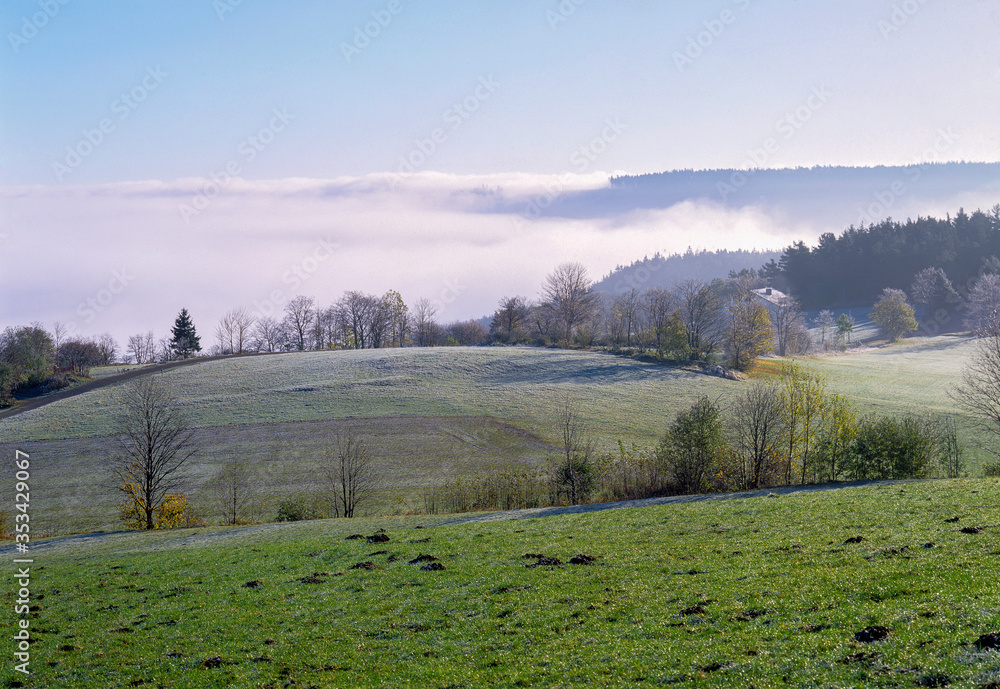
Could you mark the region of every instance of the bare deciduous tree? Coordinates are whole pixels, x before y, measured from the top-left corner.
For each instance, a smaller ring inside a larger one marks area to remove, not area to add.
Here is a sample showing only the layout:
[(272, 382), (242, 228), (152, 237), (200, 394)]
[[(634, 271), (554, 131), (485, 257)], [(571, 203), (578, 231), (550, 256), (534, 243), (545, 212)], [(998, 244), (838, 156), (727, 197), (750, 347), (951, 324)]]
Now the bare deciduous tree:
[(69, 326), (59, 321), (54, 321), (52, 331), (52, 336), (54, 347), (58, 351), (62, 343), (66, 340), (70, 333), (69, 330)]
[(101, 365), (109, 365), (116, 362), (118, 354), (118, 343), (110, 333), (104, 333), (95, 337), (94, 342), (101, 356)]
[(492, 320), (490, 328), (490, 332), (495, 339), (502, 342), (515, 341), (523, 337), (530, 312), (526, 299), (520, 296), (506, 297), (501, 298)]
[(623, 340), (626, 347), (631, 347), (641, 328), (644, 304), (642, 294), (633, 286), (628, 291), (616, 296), (611, 304), (611, 311), (608, 323), (608, 330), (614, 344), (620, 344)]
[(738, 466), (742, 487), (754, 489), (768, 485), (777, 471), (781, 445), (785, 432), (784, 414), (780, 398), (782, 392), (775, 382), (756, 381), (735, 401), (731, 421), (734, 445), (739, 461)]
[(312, 327), (312, 343), (315, 350), (325, 350), (331, 348), (336, 344), (337, 336), (337, 311), (335, 305), (324, 309), (317, 309), (314, 321)]
[(447, 326), (446, 331), (449, 340), (449, 344), (456, 344), (466, 346), (473, 346), (480, 345), (486, 342), (488, 338), (488, 331), (479, 321), (473, 320), (463, 321), (453, 323)]
[(344, 294), (335, 306), (343, 346), (354, 349), (377, 348), (383, 346), (390, 326), (388, 307), (381, 298), (358, 291), (349, 291)]
[(182, 483), (184, 466), (196, 451), (192, 432), (177, 409), (177, 403), (153, 376), (144, 376), (124, 385), (120, 394), (122, 410), (116, 431), (116, 451), (112, 457), (111, 470), (128, 506), (144, 517), (145, 529), (152, 529), (156, 526), (154, 516), (163, 504), (165, 497)]
[(426, 298), (422, 298), (415, 304), (414, 317), (414, 324), (416, 331), (416, 345), (422, 347), (432, 346), (436, 343), (439, 327), (436, 322), (435, 318), (437, 311), (436, 307)]
[(592, 283), (584, 266), (580, 263), (568, 262), (560, 265), (551, 273), (546, 278), (542, 288), (542, 297), (559, 317), (563, 330), (563, 338), (568, 345), (571, 341), (575, 330), (591, 318), (598, 303), (599, 296), (592, 291)]
[(671, 316), (677, 311), (677, 303), (672, 293), (664, 287), (654, 287), (646, 290), (643, 296), (646, 315), (653, 342), (657, 350), (662, 350)]
[(231, 354), (235, 352), (233, 342), (234, 338), (233, 331), (232, 312), (228, 312), (221, 317), (219, 322), (216, 327), (215, 333), (217, 342), (218, 354)]
[(249, 350), (252, 330), (255, 322), (255, 317), (244, 307), (240, 307), (230, 312), (233, 326), (233, 349), (234, 353), (243, 353)]
[(570, 400), (566, 401), (559, 413), (559, 424), (562, 458), (555, 468), (554, 476), (557, 491), (565, 494), (571, 504), (578, 504), (592, 491), (596, 481), (596, 468), (593, 461), (593, 456), (596, 448), (593, 440), (584, 434), (578, 412)]
[(986, 274), (979, 278), (973, 286), (967, 297), (965, 325), (968, 329), (978, 334), (986, 333), (991, 322), (1000, 312), (1000, 274)]
[(682, 320), (686, 330), (689, 345), (695, 357), (704, 357), (711, 353), (718, 342), (721, 304), (717, 292), (708, 284), (698, 279), (688, 279), (677, 285), (676, 290)]
[(248, 462), (233, 461), (225, 463), (210, 484), (215, 493), (224, 523), (230, 525), (242, 524), (254, 521), (257, 508), (257, 496), (259, 480), (253, 465)]
[(127, 348), (127, 356), (131, 358), (136, 364), (152, 363), (156, 357), (156, 342), (152, 331), (147, 331), (149, 332), (136, 334), (129, 337)]
[(308, 349), (308, 337), (314, 316), (314, 298), (299, 295), (292, 299), (285, 307), (285, 323), (292, 338), (294, 347), (300, 351)]
[(358, 434), (349, 431), (335, 435), (334, 448), (325, 455), (323, 468), (323, 478), (330, 495), (335, 516), (349, 518), (353, 517), (360, 506), (371, 499), (378, 484), (377, 462), (368, 445)]
[(970, 414), (981, 428), (992, 441), (988, 446), (988, 450), (1000, 458), (1000, 319), (993, 318), (992, 322), (981, 330), (982, 336), (976, 343), (976, 348), (972, 358), (964, 370), (961, 384), (948, 393), (959, 407)]
[(253, 336), (254, 348), (258, 351), (274, 352), (282, 350), (282, 328), (280, 323), (273, 317), (264, 316), (257, 319), (253, 332)]
[(797, 300), (787, 295), (783, 295), (775, 300), (772, 312), (774, 319), (774, 330), (775, 348), (780, 357), (805, 353), (809, 348), (809, 337), (805, 324), (805, 320)]
[(820, 330), (821, 343), (825, 351), (828, 348), (827, 335), (833, 332), (836, 326), (836, 322), (830, 310), (821, 310), (814, 321), (815, 324)]

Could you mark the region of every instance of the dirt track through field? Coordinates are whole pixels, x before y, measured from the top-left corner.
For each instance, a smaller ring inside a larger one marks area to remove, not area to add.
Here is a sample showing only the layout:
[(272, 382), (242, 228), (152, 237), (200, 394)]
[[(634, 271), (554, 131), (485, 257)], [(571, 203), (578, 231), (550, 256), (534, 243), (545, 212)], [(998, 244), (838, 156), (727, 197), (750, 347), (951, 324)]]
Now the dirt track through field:
[(576, 505), (571, 506), (535, 508), (487, 513), (479, 513), (459, 516), (435, 525), (444, 526), (518, 519), (526, 519), (593, 512), (607, 510), (710, 501), (727, 500), (786, 495), (872, 486), (885, 486), (916, 482), (912, 480), (886, 480), (882, 481), (859, 481), (784, 487), (743, 492), (675, 496), (605, 503)]
[(12, 408), (0, 411), (0, 420), (11, 417), (69, 398), (112, 385), (116, 385), (143, 375), (156, 373), (179, 367), (197, 364), (220, 359), (225, 359), (286, 354), (284, 352), (266, 353), (262, 352), (241, 354), (200, 357), (145, 366), (89, 382), (42, 396), (30, 399)]

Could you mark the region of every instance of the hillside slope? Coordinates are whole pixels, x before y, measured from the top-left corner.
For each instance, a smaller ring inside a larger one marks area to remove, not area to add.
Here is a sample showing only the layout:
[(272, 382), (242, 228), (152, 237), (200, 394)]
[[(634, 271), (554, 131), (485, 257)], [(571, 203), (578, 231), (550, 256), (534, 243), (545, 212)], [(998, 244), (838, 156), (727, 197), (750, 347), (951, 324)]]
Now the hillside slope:
[[(178, 400), (196, 433), (199, 450), (191, 464), (186, 489), (202, 513), (214, 519), (216, 508), (208, 483), (226, 461), (252, 462), (269, 494), (266, 514), (273, 516), (282, 497), (313, 493), (320, 466), (338, 432), (352, 429), (365, 435), (383, 463), (378, 510), (420, 509), (425, 488), (492, 468), (544, 465), (551, 457), (559, 412), (567, 400), (578, 407), (583, 424), (602, 450), (614, 449), (618, 440), (654, 444), (671, 417), (703, 394), (722, 398), (740, 384), (732, 381), (600, 353), (528, 348), (444, 348), (294, 353), (272, 357), (218, 359), (155, 374)], [(0, 452), (27, 451), (33, 456), (34, 502), (38, 529), (54, 531), (117, 528), (116, 492), (107, 470), (118, 408), (116, 386), (108, 386), (0, 421)]]

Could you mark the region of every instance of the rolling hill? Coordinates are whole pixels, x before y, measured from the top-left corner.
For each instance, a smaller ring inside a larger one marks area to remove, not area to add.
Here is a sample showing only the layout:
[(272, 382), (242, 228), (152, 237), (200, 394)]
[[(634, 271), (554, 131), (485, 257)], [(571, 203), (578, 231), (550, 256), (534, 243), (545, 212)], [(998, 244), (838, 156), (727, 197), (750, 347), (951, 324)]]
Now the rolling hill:
[[(197, 434), (200, 450), (190, 467), (188, 490), (198, 510), (210, 517), (216, 509), (206, 485), (226, 461), (253, 462), (271, 495), (268, 515), (281, 497), (311, 492), (318, 466), (337, 432), (352, 429), (366, 435), (382, 459), (384, 480), (375, 512), (421, 510), (425, 489), (455, 478), (512, 466), (542, 466), (554, 456), (560, 410), (568, 401), (576, 406), (587, 433), (594, 438), (600, 451), (616, 451), (618, 441), (654, 446), (675, 414), (704, 394), (726, 406), (744, 383), (597, 352), (512, 347), (407, 349), (293, 353), (274, 356), (212, 360), (155, 374), (177, 399)], [(12, 453), (15, 448), (32, 453), (36, 528), (56, 532), (117, 528), (116, 492), (105, 467), (117, 412), (116, 387), (110, 385), (0, 421), (0, 452)], [(959, 376), (972, 344), (968, 338), (950, 336), (906, 341), (892, 347), (860, 353), (804, 359), (800, 363), (827, 377), (829, 389), (853, 399), (862, 411), (892, 414), (954, 411), (946, 390)], [(960, 426), (973, 473), (983, 458), (973, 446), (975, 437), (967, 421)]]

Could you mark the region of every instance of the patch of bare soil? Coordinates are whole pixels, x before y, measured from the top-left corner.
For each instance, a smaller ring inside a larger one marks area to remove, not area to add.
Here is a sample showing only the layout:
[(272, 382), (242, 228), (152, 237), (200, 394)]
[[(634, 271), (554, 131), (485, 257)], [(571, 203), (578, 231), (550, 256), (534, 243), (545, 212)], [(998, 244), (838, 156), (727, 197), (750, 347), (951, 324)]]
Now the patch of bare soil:
[(421, 567), (421, 571), (438, 571), (447, 569), (444, 565), (439, 562), (432, 562), (432, 563), (425, 565)]
[(981, 650), (1000, 650), (1000, 632), (991, 632), (986, 634), (981, 635), (974, 643), (975, 647)]
[(700, 604), (696, 604), (680, 611), (680, 614), (686, 616), (698, 615), (702, 615), (707, 612), (705, 608)]
[(874, 625), (865, 628), (855, 633), (854, 637), (856, 641), (863, 643), (870, 643), (882, 640), (888, 637), (892, 630), (884, 626)]
[(552, 566), (562, 566), (563, 564), (558, 558), (539, 555), (534, 563), (526, 565), (527, 568), (533, 568), (541, 566), (551, 567)]
[(329, 575), (327, 572), (314, 572), (313, 574), (302, 577), (297, 580), (301, 583), (308, 584), (319, 584), (324, 583)]
[(439, 558), (432, 555), (426, 554), (420, 554), (415, 558), (407, 563), (413, 565), (428, 562), (436, 562)]

